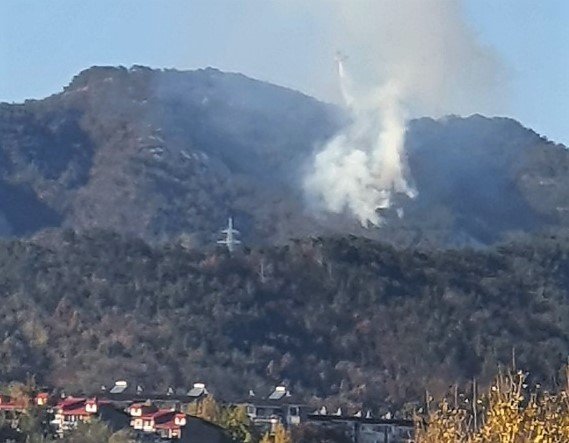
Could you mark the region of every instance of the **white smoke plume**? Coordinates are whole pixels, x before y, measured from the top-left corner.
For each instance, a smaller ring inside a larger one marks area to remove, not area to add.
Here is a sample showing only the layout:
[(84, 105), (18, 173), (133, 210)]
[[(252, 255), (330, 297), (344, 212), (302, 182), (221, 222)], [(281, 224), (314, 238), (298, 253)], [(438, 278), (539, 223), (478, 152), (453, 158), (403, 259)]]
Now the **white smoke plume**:
[(331, 139), (315, 157), (304, 183), (308, 198), (321, 208), (338, 213), (348, 211), (358, 218), (363, 225), (382, 223), (377, 209), (390, 207), (394, 194), (403, 194), (412, 198), (416, 196), (405, 160), (405, 132), (408, 119), (418, 115), (440, 116), (447, 113), (462, 114), (476, 112), (493, 112), (496, 108), (496, 95), (500, 66), (493, 54), (477, 43), (475, 35), (464, 21), (460, 0), (333, 0), (325, 3), (334, 11), (335, 44), (349, 51), (350, 76), (343, 57), (337, 57), (339, 80), (344, 104), (351, 116), (351, 123), (340, 133)]

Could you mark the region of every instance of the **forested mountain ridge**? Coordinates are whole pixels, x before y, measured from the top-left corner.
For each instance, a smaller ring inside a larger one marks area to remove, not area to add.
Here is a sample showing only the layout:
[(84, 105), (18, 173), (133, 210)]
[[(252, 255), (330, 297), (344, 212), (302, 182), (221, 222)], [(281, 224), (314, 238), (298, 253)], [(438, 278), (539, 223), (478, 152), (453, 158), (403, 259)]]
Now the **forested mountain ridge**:
[[(289, 220), (297, 226), (304, 225), (298, 199), (277, 189), (298, 160), (298, 153), (310, 149), (310, 143), (333, 132), (331, 108), (299, 93), (249, 79), (237, 74), (225, 74), (213, 69), (190, 72), (156, 71), (141, 67), (125, 68), (97, 67), (81, 72), (63, 92), (41, 100), (15, 105), (4, 104), (0, 109), (0, 176), (5, 196), (0, 192), (4, 234), (26, 235), (45, 227), (67, 226), (76, 229), (102, 227), (158, 241), (184, 234), (199, 242), (210, 242), (229, 214), (239, 217), (245, 238), (279, 236), (277, 224), (271, 233), (264, 231), (275, 218)], [(35, 212), (34, 222), (26, 222), (25, 213)], [(257, 204), (266, 200), (267, 207)]]
[(2, 380), (23, 379), (28, 374), (36, 374), (39, 382), (87, 393), (120, 378), (159, 392), (168, 386), (187, 387), (197, 380), (205, 382), (218, 397), (230, 399), (243, 396), (251, 389), (261, 392), (285, 381), (293, 391), (308, 400), (315, 396), (347, 404), (400, 404), (422, 398), (425, 387), (435, 394), (447, 390), (449, 382), (477, 378), (484, 384), (493, 375), (499, 362), (508, 362), (515, 346), (518, 364), (546, 383), (554, 380), (565, 359), (569, 341), (569, 240), (563, 237), (523, 240), (482, 251), (399, 249), (360, 238), (305, 239), (278, 247), (246, 249), (230, 257), (224, 250), (197, 252), (175, 244), (155, 246), (100, 230), (79, 235), (67, 230), (51, 247), (20, 240), (0, 243), (0, 351)]
[(234, 216), (245, 241), (251, 244), (282, 243), (293, 237), (350, 233), (403, 245), (489, 245), (520, 232), (537, 232), (553, 227), (569, 226), (569, 154), (564, 147), (550, 142), (511, 119), (478, 117), (411, 120), (408, 126), (407, 153), (411, 178), (420, 193), (415, 200), (400, 198), (397, 204), (405, 214), (401, 220), (394, 209), (383, 213), (387, 222), (379, 228), (364, 229), (349, 216), (318, 214), (306, 204), (301, 185), (314, 153), (347, 121), (341, 110), (292, 90), (211, 68), (194, 71), (158, 70), (137, 66), (131, 68), (93, 67), (78, 74), (62, 92), (41, 100), (29, 100), (22, 104), (0, 104), (0, 236), (31, 236), (49, 227), (81, 229), (104, 228), (157, 243), (183, 237), (197, 248), (211, 243), (228, 216)]

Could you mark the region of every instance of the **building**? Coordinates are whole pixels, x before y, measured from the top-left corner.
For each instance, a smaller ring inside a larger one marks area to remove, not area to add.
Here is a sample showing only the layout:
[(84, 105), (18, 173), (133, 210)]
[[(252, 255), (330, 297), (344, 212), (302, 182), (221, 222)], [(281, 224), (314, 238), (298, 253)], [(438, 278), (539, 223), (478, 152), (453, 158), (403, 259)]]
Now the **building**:
[(76, 427), (81, 422), (87, 422), (91, 420), (91, 417), (97, 414), (99, 408), (99, 404), (96, 398), (86, 399), (88, 398), (83, 398), (67, 397), (58, 403), (54, 410), (54, 418), (51, 423), (56, 428), (56, 432), (61, 436), (66, 432)]
[[(138, 435), (137, 441), (171, 440), (180, 442), (227, 443), (233, 442), (223, 429), (213, 424), (195, 417), (189, 416), (174, 408), (164, 408), (148, 400), (143, 402), (139, 401), (131, 402), (129, 406), (125, 408), (121, 406), (123, 399), (117, 404), (110, 400), (82, 397), (68, 397), (59, 401), (53, 409), (54, 417), (51, 423), (57, 433), (61, 438), (67, 432), (75, 428), (79, 423), (91, 421), (95, 417), (103, 422), (114, 432), (125, 429), (133, 429)], [(10, 403), (5, 403), (6, 407)]]
[(22, 412), (29, 407), (32, 401), (35, 405), (40, 407), (44, 407), (49, 405), (51, 400), (49, 393), (43, 391), (36, 394), (33, 398), (29, 398), (25, 395), (21, 397), (17, 398), (12, 397), (8, 395), (0, 395), (0, 411), (7, 411)]
[(50, 402), (51, 398), (48, 392), (39, 392), (35, 397), (34, 401), (37, 407), (43, 407), (47, 406)]
[(7, 395), (0, 395), (0, 411), (20, 411), (24, 409), (25, 409), (25, 404), (22, 404), (14, 399)]
[(340, 431), (350, 438), (353, 443), (413, 443), (414, 425), (413, 420), (389, 419), (382, 418), (376, 419), (369, 415), (362, 417), (360, 413), (356, 416), (346, 416), (339, 414), (331, 415), (325, 414), (316, 413), (308, 415), (307, 420), (310, 423), (329, 430)]
[(143, 403), (135, 403), (128, 407), (127, 411), (131, 417), (130, 425), (135, 430), (147, 433), (153, 433), (158, 434), (161, 438), (170, 439), (180, 439), (182, 434), (182, 429), (186, 424), (186, 414), (169, 409), (160, 409), (150, 402)]
[(124, 412), (117, 409), (109, 402), (100, 400), (96, 398), (84, 398), (68, 397), (61, 400), (54, 408), (54, 417), (51, 423), (58, 435), (62, 436), (68, 431), (74, 429), (80, 422), (88, 422), (95, 417), (102, 421), (114, 432), (123, 429), (128, 428), (129, 424), (128, 416)]
[(188, 442), (215, 443), (233, 443), (233, 441), (221, 427), (200, 418), (191, 416), (175, 410), (169, 409), (162, 409), (148, 400), (142, 403), (138, 402), (134, 403), (126, 409), (131, 418), (130, 424), (135, 431), (147, 436), (154, 434), (161, 439), (173, 440), (182, 443)]
[(248, 416), (256, 426), (264, 430), (269, 430), (275, 423), (279, 422), (288, 427), (300, 424), (307, 411), (305, 405), (291, 394), (289, 390), (284, 386), (278, 386), (265, 398), (258, 398), (252, 391), (247, 399), (237, 404), (244, 407)]
[(185, 410), (191, 404), (201, 400), (209, 394), (204, 383), (194, 383), (193, 387), (189, 389), (176, 389), (169, 387), (164, 393), (150, 392), (146, 392), (141, 385), (129, 385), (126, 381), (121, 380), (114, 383), (111, 389), (107, 389), (104, 385), (101, 389), (101, 391), (93, 395), (109, 401), (116, 407), (125, 410), (130, 407), (134, 403), (144, 404), (147, 400), (151, 400), (151, 403), (161, 409), (168, 409)]

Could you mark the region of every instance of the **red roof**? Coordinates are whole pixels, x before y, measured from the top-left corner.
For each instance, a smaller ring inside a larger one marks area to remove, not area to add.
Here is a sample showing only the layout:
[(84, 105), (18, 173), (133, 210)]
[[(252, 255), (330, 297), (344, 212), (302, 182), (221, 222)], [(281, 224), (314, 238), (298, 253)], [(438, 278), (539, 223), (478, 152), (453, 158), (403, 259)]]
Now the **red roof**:
[(58, 412), (64, 415), (89, 415), (85, 409), (86, 403), (86, 398), (79, 398), (67, 397), (57, 405)]
[(91, 415), (91, 413), (86, 411), (85, 407), (78, 407), (80, 408), (72, 409), (67, 409), (60, 411), (62, 414), (67, 416), (76, 415), (84, 416)]
[(99, 401), (95, 398), (90, 399), (82, 398), (67, 397), (63, 401), (59, 402), (57, 406), (58, 412), (64, 415), (90, 415), (93, 413), (86, 410), (86, 406), (90, 404), (107, 404), (110, 402)]
[(175, 415), (175, 411), (169, 410), (159, 410), (159, 411), (155, 413), (153, 417), (156, 424), (157, 423), (162, 423), (173, 419)]
[(145, 406), (149, 406), (145, 403), (147, 402), (140, 402), (138, 403), (132, 403), (129, 407), (129, 409), (141, 408)]
[(84, 404), (86, 400), (85, 398), (81, 398), (67, 397), (58, 403), (57, 408), (62, 409), (64, 409), (73, 408), (75, 405)]
[(0, 409), (5, 411), (10, 410), (18, 410), (22, 411), (28, 406), (27, 401), (23, 398), (13, 398), (8, 395), (0, 395)]
[(139, 417), (146, 420), (153, 420), (155, 424), (165, 423), (174, 419), (177, 413), (178, 412), (168, 409), (161, 409), (157, 410), (152, 411), (154, 412), (149, 412)]
[(177, 430), (181, 429), (181, 426), (175, 424), (173, 420), (163, 423), (155, 424), (155, 428), (158, 429), (168, 429)]

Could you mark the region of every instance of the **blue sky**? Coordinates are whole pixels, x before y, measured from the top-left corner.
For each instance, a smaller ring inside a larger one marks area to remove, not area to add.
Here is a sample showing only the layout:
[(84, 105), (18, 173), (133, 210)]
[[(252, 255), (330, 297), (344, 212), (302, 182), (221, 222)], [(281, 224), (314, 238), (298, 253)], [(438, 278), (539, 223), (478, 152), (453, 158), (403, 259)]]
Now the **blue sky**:
[[(333, 59), (322, 40), (324, 33), (322, 17), (311, 16), (301, 9), (281, 6), (286, 0), (125, 0), (0, 0), (0, 101), (21, 101), (27, 98), (40, 98), (59, 91), (80, 70), (93, 65), (143, 65), (184, 69), (213, 66), (281, 84), (327, 99), (332, 86)], [(510, 99), (507, 114), (553, 140), (569, 145), (569, 0), (464, 0), (466, 19), (484, 45), (491, 47), (499, 54), (506, 68), (510, 85)]]

